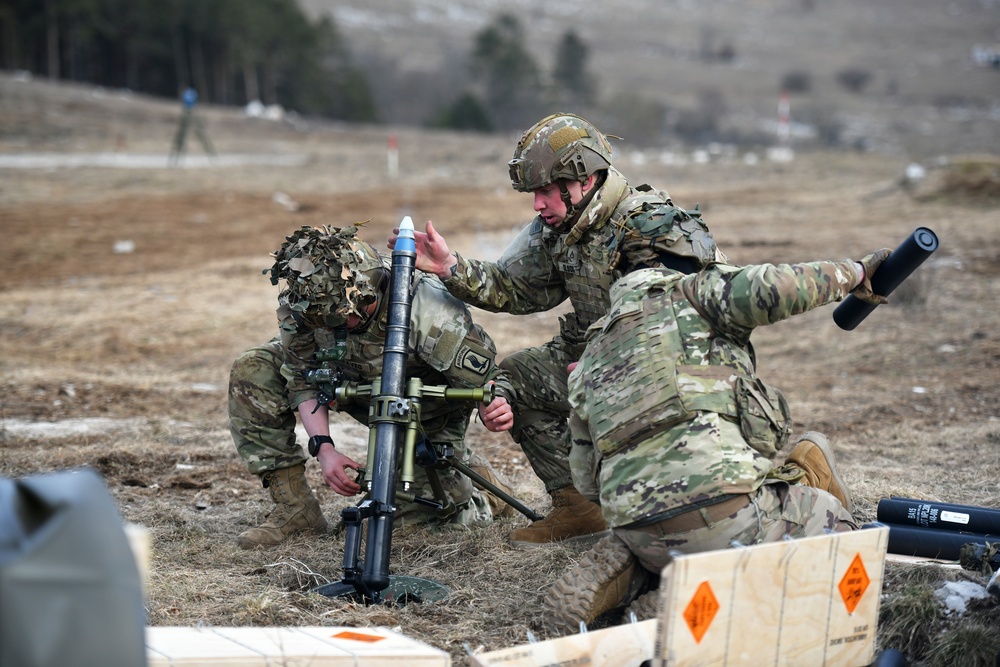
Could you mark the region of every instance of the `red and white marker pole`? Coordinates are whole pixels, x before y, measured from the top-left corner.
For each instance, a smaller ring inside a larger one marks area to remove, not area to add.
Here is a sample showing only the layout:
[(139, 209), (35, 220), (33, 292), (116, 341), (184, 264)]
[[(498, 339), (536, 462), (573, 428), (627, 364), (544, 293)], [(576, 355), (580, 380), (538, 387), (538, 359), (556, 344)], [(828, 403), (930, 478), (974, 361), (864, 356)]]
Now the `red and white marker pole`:
[(390, 180), (395, 180), (398, 176), (399, 163), (398, 160), (398, 140), (396, 134), (390, 134), (388, 138), (387, 147), (387, 164), (388, 176)]
[(780, 145), (787, 146), (790, 140), (790, 103), (787, 91), (782, 91), (779, 96), (778, 111), (778, 127), (777, 125), (778, 138)]

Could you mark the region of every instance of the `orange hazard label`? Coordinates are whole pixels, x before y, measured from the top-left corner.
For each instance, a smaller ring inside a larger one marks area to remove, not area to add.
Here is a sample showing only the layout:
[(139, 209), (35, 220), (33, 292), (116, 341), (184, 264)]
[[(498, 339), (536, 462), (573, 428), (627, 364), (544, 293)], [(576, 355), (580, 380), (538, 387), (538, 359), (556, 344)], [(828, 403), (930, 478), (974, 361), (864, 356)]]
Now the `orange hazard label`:
[(343, 631), (331, 636), (332, 638), (339, 639), (343, 639), (373, 643), (385, 639), (385, 636), (367, 634), (351, 631)]
[(704, 581), (698, 587), (689, 603), (685, 609), (683, 616), (696, 642), (700, 643), (720, 607), (708, 581)]
[(859, 552), (855, 556), (838, 586), (841, 595), (849, 614), (853, 613), (870, 583), (870, 579), (867, 573)]

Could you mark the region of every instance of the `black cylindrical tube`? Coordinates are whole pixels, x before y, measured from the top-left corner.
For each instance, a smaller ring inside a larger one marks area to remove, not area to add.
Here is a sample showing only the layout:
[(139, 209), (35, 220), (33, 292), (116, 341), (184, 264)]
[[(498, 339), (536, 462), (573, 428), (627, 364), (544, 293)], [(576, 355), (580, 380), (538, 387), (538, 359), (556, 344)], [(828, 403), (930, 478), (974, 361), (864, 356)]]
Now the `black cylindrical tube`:
[[(368, 591), (378, 593), (389, 586), (389, 561), (397, 472), (397, 455), (404, 441), (407, 424), (384, 419), (376, 424), (375, 461), (368, 464), (373, 471), (371, 497), (376, 507), (376, 513), (369, 521), (363, 580)], [(379, 397), (404, 399), (412, 301), (410, 288), (415, 269), (416, 254), (412, 223), (408, 216), (400, 225), (400, 233), (393, 251), (386, 333)]]
[(889, 526), (887, 551), (894, 554), (948, 560), (958, 560), (962, 546), (969, 543), (984, 544), (988, 541), (992, 543), (1000, 541), (1000, 536), (923, 528), (893, 524), (879, 524)]
[(982, 507), (932, 501), (893, 497), (880, 499), (877, 506), (876, 518), (879, 522), (962, 532), (1000, 535), (1000, 510)]
[[(875, 294), (888, 297), (938, 246), (938, 238), (930, 228), (919, 227), (902, 243), (892, 252), (871, 277), (872, 289)], [(850, 294), (834, 311), (833, 316), (835, 323), (844, 330), (853, 330), (877, 307)]]

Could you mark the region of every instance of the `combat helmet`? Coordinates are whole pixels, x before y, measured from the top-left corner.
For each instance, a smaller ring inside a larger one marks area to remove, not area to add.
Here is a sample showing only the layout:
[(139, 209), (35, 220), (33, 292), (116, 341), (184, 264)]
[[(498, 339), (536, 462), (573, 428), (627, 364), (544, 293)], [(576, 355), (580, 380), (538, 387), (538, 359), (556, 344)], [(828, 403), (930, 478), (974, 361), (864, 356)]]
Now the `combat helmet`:
[(275, 259), (272, 267), (263, 271), (275, 286), (282, 280), (287, 283), (283, 295), (291, 311), (322, 318), (328, 326), (343, 325), (351, 313), (367, 320), (367, 308), (377, 300), (379, 290), (388, 272), (385, 262), (379, 253), (369, 244), (356, 238), (357, 226), (351, 225), (342, 228), (323, 226), (319, 228), (304, 226), (287, 236), (280, 248), (270, 255)]
[(594, 172), (609, 169), (612, 161), (612, 148), (606, 136), (588, 121), (574, 114), (560, 113), (543, 118), (523, 134), (508, 165), (513, 189), (523, 192), (530, 192), (562, 179), (584, 182)]
[(727, 262), (728, 258), (718, 247), (712, 233), (702, 218), (700, 208), (685, 210), (664, 202), (645, 202), (627, 214), (628, 224), (622, 224), (619, 237), (616, 241), (616, 252), (620, 253), (627, 247), (631, 265), (621, 267), (624, 272), (647, 266), (661, 266), (684, 273), (694, 273), (713, 263)]
[(646, 298), (647, 294), (655, 289), (664, 287), (677, 280), (677, 272), (664, 268), (642, 268), (626, 274), (612, 284), (609, 293), (609, 297), (612, 310), (631, 302), (639, 302)]

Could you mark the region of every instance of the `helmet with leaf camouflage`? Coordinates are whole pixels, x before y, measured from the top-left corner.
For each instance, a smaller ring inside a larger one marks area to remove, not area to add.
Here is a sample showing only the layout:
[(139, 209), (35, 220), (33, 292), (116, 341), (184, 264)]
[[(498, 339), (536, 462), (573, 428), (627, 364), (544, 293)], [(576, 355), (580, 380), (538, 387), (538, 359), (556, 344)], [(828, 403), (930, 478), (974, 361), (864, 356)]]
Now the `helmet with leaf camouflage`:
[(319, 228), (304, 226), (287, 237), (279, 249), (272, 254), (275, 260), (272, 267), (262, 272), (270, 275), (271, 284), (276, 285), (283, 279), (287, 284), (283, 294), (292, 311), (324, 316), (328, 325), (331, 319), (344, 321), (352, 314), (365, 318), (367, 308), (377, 300), (379, 288), (388, 271), (382, 256), (369, 244), (356, 238), (357, 226), (351, 225), (342, 228), (323, 226)]
[(523, 192), (530, 192), (562, 179), (584, 182), (592, 173), (610, 168), (612, 157), (612, 148), (606, 136), (587, 120), (573, 114), (562, 113), (549, 116), (541, 120), (523, 134), (508, 165), (513, 189)]

